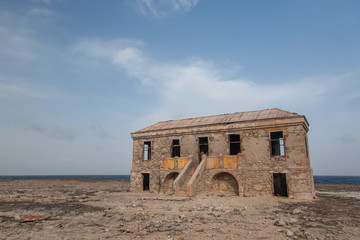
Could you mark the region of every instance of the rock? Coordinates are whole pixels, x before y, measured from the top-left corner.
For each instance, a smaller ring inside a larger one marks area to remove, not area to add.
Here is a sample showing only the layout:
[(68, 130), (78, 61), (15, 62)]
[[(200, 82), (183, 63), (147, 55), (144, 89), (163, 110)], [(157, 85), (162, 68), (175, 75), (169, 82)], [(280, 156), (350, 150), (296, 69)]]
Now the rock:
[(302, 235), (302, 231), (301, 233), (300, 230), (297, 228), (291, 228), (290, 230), (295, 234), (293, 235), (301, 236)]
[(302, 210), (298, 208), (295, 209), (291, 212), (294, 214), (301, 214), (302, 212)]
[(229, 230), (221, 228), (222, 229), (220, 229), (217, 231), (222, 234), (226, 234), (230, 231)]
[(196, 227), (198, 228), (195, 228), (195, 232), (204, 232), (204, 229), (200, 227)]
[(144, 231), (139, 231), (137, 234), (137, 236), (144, 236), (148, 234), (148, 232)]
[(294, 234), (291, 230), (288, 230), (287, 229), (286, 234), (288, 237), (292, 237)]
[(142, 207), (143, 205), (137, 202), (132, 202), (124, 205), (127, 207), (132, 207), (133, 208), (138, 207)]
[(46, 219), (42, 216), (31, 216), (29, 217), (21, 217), (20, 222), (29, 222), (40, 221)]
[(282, 220), (278, 220), (273, 224), (276, 226), (284, 226), (287, 224)]
[(326, 225), (319, 222), (308, 222), (304, 224), (308, 227), (321, 228), (336, 228), (336, 226)]
[(234, 208), (233, 211), (233, 215), (239, 215), (246, 209), (244, 208), (240, 209), (242, 208)]
[(124, 221), (129, 222), (133, 221), (136, 217), (133, 215), (129, 215), (131, 216), (125, 216), (123, 219)]
[(286, 224), (292, 224), (297, 222), (298, 220), (295, 218), (289, 218), (285, 220)]

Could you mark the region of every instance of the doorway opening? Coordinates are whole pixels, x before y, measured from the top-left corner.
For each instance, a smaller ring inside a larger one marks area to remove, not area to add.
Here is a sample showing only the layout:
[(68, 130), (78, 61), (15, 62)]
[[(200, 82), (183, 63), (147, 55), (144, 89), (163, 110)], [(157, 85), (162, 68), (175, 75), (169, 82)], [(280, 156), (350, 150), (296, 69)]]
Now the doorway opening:
[(148, 173), (142, 173), (143, 185), (143, 191), (148, 191), (150, 187), (150, 174)]
[(174, 189), (173, 188), (173, 183), (179, 174), (177, 172), (173, 172), (173, 173), (168, 174), (165, 179), (163, 183), (163, 188), (162, 186), (163, 193), (167, 193), (168, 194), (173, 193)]
[(279, 196), (288, 197), (287, 187), (286, 178), (286, 174), (284, 173), (273, 173), (273, 177), (274, 193), (275, 196)]
[(233, 195), (238, 196), (239, 194), (238, 182), (232, 174), (225, 172), (220, 172), (213, 177), (212, 182), (213, 190), (215, 193), (227, 195)]

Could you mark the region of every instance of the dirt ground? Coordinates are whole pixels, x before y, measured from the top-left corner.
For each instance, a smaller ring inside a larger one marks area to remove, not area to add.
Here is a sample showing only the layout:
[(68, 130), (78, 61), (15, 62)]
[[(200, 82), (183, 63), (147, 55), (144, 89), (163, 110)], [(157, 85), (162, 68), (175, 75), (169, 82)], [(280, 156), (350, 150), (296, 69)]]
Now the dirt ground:
[(51, 180), (0, 180), (0, 239), (185, 239), (360, 239), (360, 185), (336, 185), (316, 184), (317, 199), (310, 201), (301, 201), (278, 197), (240, 197), (217, 195), (202, 195), (191, 199), (184, 197), (147, 193), (141, 194), (128, 192), (130, 182), (121, 180), (94, 180), (55, 179)]

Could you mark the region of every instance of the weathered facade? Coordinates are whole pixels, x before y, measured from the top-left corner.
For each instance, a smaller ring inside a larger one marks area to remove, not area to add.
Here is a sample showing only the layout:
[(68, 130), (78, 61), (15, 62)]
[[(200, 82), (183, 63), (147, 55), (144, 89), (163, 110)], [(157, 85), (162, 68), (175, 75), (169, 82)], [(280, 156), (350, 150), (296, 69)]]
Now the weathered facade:
[(310, 164), (307, 136), (309, 125), (305, 116), (274, 108), (265, 110), (212, 116), (160, 122), (131, 134), (133, 141), (133, 158), (131, 176), (131, 191), (147, 191), (159, 193), (172, 193), (183, 195), (193, 196), (201, 192), (214, 192), (218, 194), (232, 194), (242, 196), (274, 195), (302, 199), (310, 199), (314, 197), (313, 173)]

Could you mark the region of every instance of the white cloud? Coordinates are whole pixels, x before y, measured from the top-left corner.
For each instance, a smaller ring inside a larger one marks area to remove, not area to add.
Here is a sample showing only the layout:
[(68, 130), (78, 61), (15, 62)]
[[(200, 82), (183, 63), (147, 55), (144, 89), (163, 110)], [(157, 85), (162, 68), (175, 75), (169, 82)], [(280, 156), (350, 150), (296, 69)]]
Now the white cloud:
[[(17, 97), (15, 98), (22, 97), (41, 98), (45, 98), (47, 95), (35, 89), (28, 86), (23, 85), (16, 83), (7, 83), (3, 82), (3, 83), (0, 82), (0, 97), (10, 98), (11, 97)], [(0, 76), (0, 81), (5, 81), (4, 80), (5, 78)]]
[[(100, 57), (123, 68), (130, 76), (138, 80), (143, 88), (150, 89), (156, 98), (160, 99), (161, 105), (155, 107), (152, 113), (139, 120), (135, 127), (143, 127), (158, 121), (163, 120), (231, 112), (235, 112), (276, 107), (281, 107), (290, 110), (296, 107), (309, 105), (317, 101), (318, 97), (327, 91), (326, 85), (317, 79), (304, 79), (274, 84), (259, 84), (253, 81), (238, 77), (229, 80), (226, 67), (221, 67), (213, 63), (196, 58), (174, 63), (164, 63), (153, 60), (141, 51), (140, 47), (133, 44), (109, 45), (109, 41), (98, 41), (89, 43), (82, 49), (88, 55)], [(116, 41), (124, 43), (120, 38)]]
[(30, 12), (28, 12), (30, 15), (37, 16), (52, 17), (56, 15), (52, 10), (45, 8), (34, 8), (28, 11)]
[(143, 46), (143, 42), (136, 40), (124, 38), (120, 38), (112, 40), (107, 41), (103, 41), (99, 39), (94, 38), (92, 39), (85, 39), (77, 43), (76, 45), (72, 46), (72, 50), (77, 52), (81, 52), (85, 54), (90, 57), (97, 58), (107, 58), (111, 61), (116, 61), (116, 57), (119, 53), (119, 51), (123, 51), (127, 48), (131, 49)]
[(37, 2), (41, 3), (48, 4), (48, 5), (54, 2), (63, 2), (63, 0), (30, 0), (33, 2)]
[(143, 62), (143, 58), (142, 53), (139, 49), (131, 47), (127, 48), (118, 50), (113, 59), (113, 61), (115, 64), (126, 65), (131, 65), (135, 64), (137, 65), (142, 63)]
[(187, 12), (191, 10), (192, 8), (196, 6), (199, 1), (200, 0), (135, 0), (134, 3), (135, 9), (141, 14), (145, 16), (153, 16), (159, 18), (161, 18), (169, 16), (174, 14)]
[(0, 35), (2, 36), (0, 39), (0, 52), (3, 57), (5, 56), (23, 60), (32, 60), (36, 59), (36, 54), (34, 53), (36, 48), (36, 43), (32, 40), (31, 35), (32, 35), (32, 31), (24, 27), (17, 27), (19, 26), (11, 27), (6, 26), (0, 24)]

